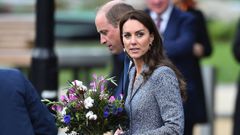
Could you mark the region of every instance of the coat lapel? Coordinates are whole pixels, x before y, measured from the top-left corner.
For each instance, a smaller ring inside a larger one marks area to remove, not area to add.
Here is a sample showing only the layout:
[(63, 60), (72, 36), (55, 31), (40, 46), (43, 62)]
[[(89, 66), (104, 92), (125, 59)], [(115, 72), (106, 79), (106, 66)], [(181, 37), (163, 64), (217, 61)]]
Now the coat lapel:
[[(144, 83), (144, 79), (142, 75), (139, 75), (138, 78), (136, 78), (135, 82), (134, 79), (136, 71), (136, 68), (134, 67), (130, 69), (129, 76), (130, 82), (129, 84), (130, 88), (129, 86), (129, 90), (128, 94), (130, 94), (130, 102), (139, 90), (143, 84)], [(144, 71), (148, 70), (148, 67), (144, 65), (143, 70)]]
[(170, 17), (167, 23), (166, 29), (165, 30), (163, 34), (164, 39), (168, 38), (169, 34), (170, 36), (171, 34), (174, 30), (174, 27), (171, 26), (176, 26), (173, 24), (177, 22), (175, 21), (176, 17), (176, 11), (175, 7), (174, 7), (170, 15)]

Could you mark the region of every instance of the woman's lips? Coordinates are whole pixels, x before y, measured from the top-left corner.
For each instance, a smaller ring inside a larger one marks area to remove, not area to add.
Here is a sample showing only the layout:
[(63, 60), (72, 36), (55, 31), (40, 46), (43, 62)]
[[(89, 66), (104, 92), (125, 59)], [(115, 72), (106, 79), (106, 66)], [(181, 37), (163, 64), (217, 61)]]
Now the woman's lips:
[(136, 53), (141, 49), (137, 48), (132, 48), (129, 50), (133, 53)]

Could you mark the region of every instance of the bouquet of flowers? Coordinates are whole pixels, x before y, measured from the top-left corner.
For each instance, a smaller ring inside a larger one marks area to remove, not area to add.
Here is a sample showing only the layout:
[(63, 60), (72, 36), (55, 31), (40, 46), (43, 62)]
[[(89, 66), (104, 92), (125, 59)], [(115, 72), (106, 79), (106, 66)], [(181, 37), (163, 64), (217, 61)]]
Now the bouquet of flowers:
[(109, 131), (114, 130), (118, 128), (119, 124), (126, 125), (127, 118), (123, 111), (124, 103), (123, 98), (123, 94), (118, 98), (111, 96), (109, 91), (106, 86), (108, 81), (114, 83), (113, 78), (106, 78), (102, 76), (98, 77), (97, 75), (93, 75), (93, 80), (90, 84), (89, 90), (81, 81), (75, 80), (72, 82), (68, 82), (69, 86), (65, 95), (62, 95), (59, 102), (51, 101), (46, 99), (42, 101), (49, 106), (52, 110), (56, 112), (55, 114), (56, 118), (56, 123), (57, 127), (66, 128), (66, 133), (68, 134), (74, 132), (78, 134), (97, 135), (101, 135)]

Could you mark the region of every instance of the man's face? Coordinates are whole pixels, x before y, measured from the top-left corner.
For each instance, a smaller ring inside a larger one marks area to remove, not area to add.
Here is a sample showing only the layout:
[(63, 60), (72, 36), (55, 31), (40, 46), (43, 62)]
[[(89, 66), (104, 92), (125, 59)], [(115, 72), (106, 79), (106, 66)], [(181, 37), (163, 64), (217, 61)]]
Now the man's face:
[(171, 0), (146, 0), (146, 3), (149, 9), (159, 14), (161, 14), (168, 8), (169, 2)]
[(98, 13), (95, 20), (95, 24), (98, 32), (100, 35), (100, 43), (107, 46), (112, 54), (119, 54), (123, 51), (123, 47), (120, 38), (120, 34), (118, 26), (116, 29), (112, 24), (110, 24), (107, 19), (104, 13)]

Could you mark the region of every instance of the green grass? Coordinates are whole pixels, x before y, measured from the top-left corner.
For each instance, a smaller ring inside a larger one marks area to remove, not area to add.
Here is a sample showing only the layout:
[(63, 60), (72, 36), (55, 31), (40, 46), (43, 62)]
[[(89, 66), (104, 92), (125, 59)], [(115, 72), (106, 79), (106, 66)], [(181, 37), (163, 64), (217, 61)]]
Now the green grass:
[(232, 53), (232, 43), (230, 42), (225, 42), (221, 41), (223, 42), (213, 42), (213, 52), (211, 56), (211, 57), (203, 59), (202, 62), (203, 65), (210, 65), (214, 67), (215, 67), (217, 75), (216, 78), (217, 83), (234, 83), (236, 82), (239, 70), (239, 66), (237, 62), (235, 60)]

